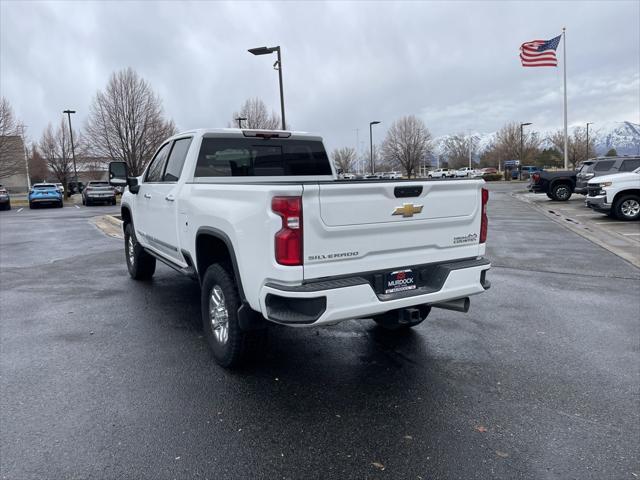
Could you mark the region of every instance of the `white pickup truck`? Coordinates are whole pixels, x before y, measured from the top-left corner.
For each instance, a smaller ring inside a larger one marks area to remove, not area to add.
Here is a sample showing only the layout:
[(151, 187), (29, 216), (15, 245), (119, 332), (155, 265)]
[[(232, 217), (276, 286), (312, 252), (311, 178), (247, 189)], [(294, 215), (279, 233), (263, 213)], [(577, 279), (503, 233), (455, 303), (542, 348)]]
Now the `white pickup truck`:
[(121, 204), (127, 267), (132, 278), (143, 281), (154, 275), (156, 259), (198, 280), (201, 285), (202, 325), (216, 361), (226, 367), (237, 365), (250, 350), (263, 342), (267, 322), (293, 326), (327, 325), (354, 318), (372, 318), (383, 328), (394, 329), (412, 327), (423, 321), (433, 306), (468, 312), (470, 295), (484, 292), (490, 285), (485, 276), (491, 264), (484, 256), (487, 231), (486, 204), (489, 196), (482, 180), (429, 181), (425, 180), (338, 180), (320, 137), (298, 132), (227, 129), (206, 129), (186, 132), (170, 138), (162, 144), (141, 177), (128, 177), (124, 162), (110, 163), (110, 182), (114, 185), (128, 185)]

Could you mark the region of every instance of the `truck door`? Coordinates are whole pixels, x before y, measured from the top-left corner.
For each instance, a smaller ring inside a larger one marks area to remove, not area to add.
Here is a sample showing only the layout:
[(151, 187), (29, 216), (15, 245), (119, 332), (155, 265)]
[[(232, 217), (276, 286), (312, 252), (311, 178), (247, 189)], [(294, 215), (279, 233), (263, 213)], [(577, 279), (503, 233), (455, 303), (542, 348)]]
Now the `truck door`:
[(177, 192), (179, 187), (178, 183), (192, 139), (191, 136), (174, 140), (171, 146), (166, 165), (158, 182), (153, 184), (150, 194), (151, 194), (149, 216), (149, 222), (147, 227), (151, 245), (160, 254), (181, 265), (186, 266), (179, 247), (178, 232), (178, 209)]
[(152, 223), (152, 201), (157, 195), (155, 188), (161, 180), (171, 146), (171, 142), (167, 142), (159, 148), (143, 176), (142, 180), (136, 201), (135, 215), (133, 221), (137, 239), (143, 245), (147, 247), (156, 248), (151, 235)]

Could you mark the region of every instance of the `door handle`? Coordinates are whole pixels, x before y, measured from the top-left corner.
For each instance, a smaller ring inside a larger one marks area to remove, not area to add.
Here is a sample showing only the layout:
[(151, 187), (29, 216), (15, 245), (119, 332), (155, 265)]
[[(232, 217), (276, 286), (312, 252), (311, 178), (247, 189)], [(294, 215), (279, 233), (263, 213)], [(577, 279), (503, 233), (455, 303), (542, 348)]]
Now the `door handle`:
[(144, 198), (150, 199), (151, 197), (151, 195), (147, 193), (145, 193), (144, 196)]
[(175, 199), (174, 195), (170, 194), (166, 196), (165, 199), (166, 200), (170, 202), (176, 201), (175, 200)]

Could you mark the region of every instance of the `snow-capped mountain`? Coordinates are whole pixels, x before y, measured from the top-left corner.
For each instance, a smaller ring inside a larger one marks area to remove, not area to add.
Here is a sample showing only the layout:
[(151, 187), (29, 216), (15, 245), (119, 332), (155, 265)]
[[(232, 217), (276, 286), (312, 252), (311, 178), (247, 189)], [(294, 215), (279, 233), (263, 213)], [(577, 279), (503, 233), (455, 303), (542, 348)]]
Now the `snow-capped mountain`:
[[(615, 148), (618, 154), (623, 155), (640, 154), (640, 124), (623, 121), (621, 122), (606, 122), (590, 125), (590, 139), (593, 137), (597, 155), (604, 155), (610, 148)], [(484, 133), (474, 132), (472, 134), (475, 143), (478, 147), (476, 151), (478, 157), (494, 143), (497, 132)], [(433, 152), (435, 156), (445, 155), (445, 145), (447, 140), (454, 135), (443, 135), (436, 137), (432, 140)], [(542, 140), (541, 147), (546, 148), (553, 146), (546, 139), (557, 130), (534, 130)], [(568, 127), (570, 136), (576, 128), (586, 128), (579, 124)]]

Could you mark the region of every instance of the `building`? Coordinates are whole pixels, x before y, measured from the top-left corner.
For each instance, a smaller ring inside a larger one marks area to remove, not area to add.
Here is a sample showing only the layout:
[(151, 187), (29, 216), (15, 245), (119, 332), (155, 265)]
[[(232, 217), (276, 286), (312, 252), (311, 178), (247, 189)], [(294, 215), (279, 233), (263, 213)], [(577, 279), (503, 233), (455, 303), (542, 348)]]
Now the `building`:
[(27, 178), (27, 168), (24, 145), (22, 136), (0, 136), (0, 183), (11, 193), (15, 193), (26, 192), (30, 186)]

